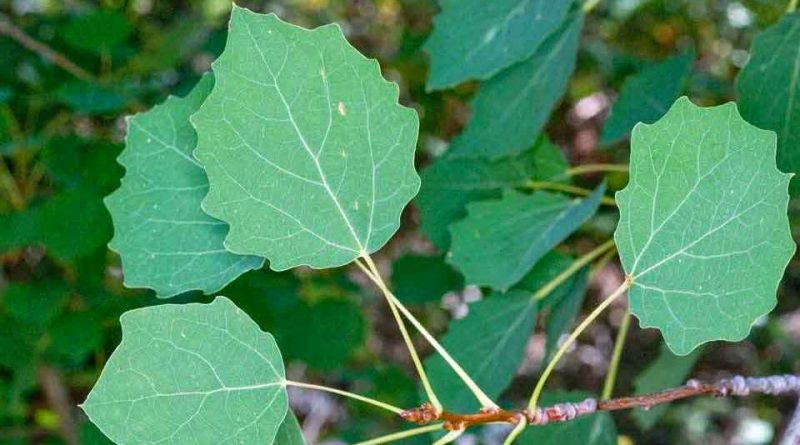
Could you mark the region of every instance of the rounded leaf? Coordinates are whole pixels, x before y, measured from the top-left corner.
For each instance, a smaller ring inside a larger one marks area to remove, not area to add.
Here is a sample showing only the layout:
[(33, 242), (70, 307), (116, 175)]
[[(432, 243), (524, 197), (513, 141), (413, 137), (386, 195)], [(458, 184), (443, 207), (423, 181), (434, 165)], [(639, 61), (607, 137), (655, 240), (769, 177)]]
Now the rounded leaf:
[(272, 444), (288, 410), (284, 368), (280, 353), (272, 336), (260, 330), (254, 322), (225, 297), (219, 297), (210, 304), (162, 305), (129, 311), (121, 317), (123, 340), (109, 359), (98, 381), (82, 406), (92, 422), (109, 438), (119, 444), (164, 443), (180, 444), (241, 443)]
[(225, 247), (236, 253), (268, 257), (272, 269), (283, 270), (304, 264), (317, 268), (337, 267), (378, 249), (398, 230), (401, 211), (418, 191), (420, 182), (413, 163), (418, 124), (415, 112), (398, 104), (398, 86), (383, 79), (377, 62), (364, 57), (347, 42), (337, 24), (308, 30), (283, 22), (273, 14), (263, 15), (234, 7), (226, 49), (213, 66), (217, 84), (192, 121), (199, 135), (196, 155), (206, 168), (211, 188), (202, 206), (207, 213), (231, 225)]
[(629, 305), (644, 327), (656, 327), (661, 331), (670, 349), (680, 355), (686, 355), (700, 344), (714, 340), (740, 340), (747, 335), (754, 321), (771, 310), (776, 302), (776, 288), (795, 249), (790, 232), (787, 214), (789, 176), (776, 169), (776, 137), (774, 133), (756, 128), (742, 119), (733, 103), (707, 108), (697, 107), (684, 97), (677, 100), (665, 116), (652, 125), (638, 124), (633, 131), (629, 185), (616, 198), (622, 215), (614, 236), (625, 271), (632, 280)]

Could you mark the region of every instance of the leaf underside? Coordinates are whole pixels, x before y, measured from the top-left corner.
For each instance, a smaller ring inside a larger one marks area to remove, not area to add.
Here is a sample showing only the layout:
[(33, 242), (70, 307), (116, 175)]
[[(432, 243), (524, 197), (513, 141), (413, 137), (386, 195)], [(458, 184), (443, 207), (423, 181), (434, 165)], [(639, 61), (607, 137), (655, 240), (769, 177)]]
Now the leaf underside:
[(211, 190), (202, 205), (207, 213), (231, 225), (225, 246), (233, 252), (267, 257), (274, 270), (283, 270), (304, 264), (316, 268), (338, 267), (379, 248), (398, 230), (401, 210), (418, 191), (419, 179), (412, 164), (419, 122), (414, 111), (398, 105), (398, 86), (382, 79), (377, 61), (365, 58), (347, 42), (336, 24), (308, 30), (283, 22), (274, 15), (262, 15), (234, 7), (226, 49), (213, 66), (217, 85), (192, 119), (198, 134), (197, 157), (207, 170)]
[(119, 444), (195, 444), (272, 443), (287, 412), (288, 406), (283, 365), (280, 353), (271, 335), (261, 331), (253, 321), (225, 297), (217, 297), (211, 304), (160, 305), (129, 311), (122, 316), (123, 341), (110, 358), (97, 382), (82, 407), (89, 417), (110, 439)]
[(625, 271), (633, 280), (629, 305), (644, 327), (658, 327), (673, 353), (685, 355), (702, 343), (714, 340), (738, 341), (747, 335), (753, 322), (774, 308), (776, 288), (795, 249), (790, 233), (787, 214), (789, 176), (778, 171), (775, 165), (775, 133), (753, 127), (742, 119), (733, 103), (711, 108), (696, 107), (686, 98), (680, 98), (662, 119), (652, 125), (639, 124), (633, 131), (630, 182), (617, 196), (621, 217), (615, 233), (615, 239)]
[(246, 271), (262, 267), (263, 258), (231, 254), (225, 249), (223, 243), (228, 230), (226, 223), (207, 216), (201, 209), (201, 202), (208, 190), (208, 182), (204, 171), (191, 154), (196, 142), (196, 137), (188, 119), (195, 112), (211, 90), (214, 78), (206, 74), (185, 98), (170, 97), (162, 104), (129, 119), (126, 146), (117, 161), (127, 169), (120, 188), (104, 199), (115, 225), (115, 234), (109, 246), (121, 256), (126, 285), (133, 287), (145, 287), (154, 289), (160, 297), (168, 297), (192, 290), (200, 290), (206, 293), (215, 292)]

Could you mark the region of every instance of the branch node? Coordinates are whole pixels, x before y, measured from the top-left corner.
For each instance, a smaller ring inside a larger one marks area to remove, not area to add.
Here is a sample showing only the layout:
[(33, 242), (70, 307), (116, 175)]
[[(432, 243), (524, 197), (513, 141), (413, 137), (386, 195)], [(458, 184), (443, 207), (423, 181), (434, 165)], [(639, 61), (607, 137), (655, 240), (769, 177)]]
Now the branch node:
[(443, 423), (443, 427), (445, 430), (452, 431), (461, 431), (466, 429), (467, 425), (467, 423), (462, 421), (446, 421)]
[(407, 421), (422, 425), (427, 425), (434, 421), (439, 419), (440, 414), (431, 403), (425, 402), (419, 407), (406, 410), (400, 413), (400, 417)]

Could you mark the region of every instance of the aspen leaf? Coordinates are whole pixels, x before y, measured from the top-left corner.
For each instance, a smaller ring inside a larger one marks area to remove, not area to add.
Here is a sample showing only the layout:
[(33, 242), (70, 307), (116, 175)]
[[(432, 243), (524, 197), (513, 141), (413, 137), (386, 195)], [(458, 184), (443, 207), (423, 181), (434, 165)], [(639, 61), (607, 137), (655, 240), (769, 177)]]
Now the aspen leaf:
[(488, 79), (501, 70), (529, 57), (547, 36), (560, 25), (571, 3), (569, 0), (502, 0), (487, 2), (480, 0), (444, 0), (440, 2), (441, 11), (434, 19), (434, 29), (425, 46), (431, 58), (431, 72), (426, 86), (430, 90), (443, 89), (471, 79)]
[(436, 246), (443, 250), (449, 248), (450, 242), (449, 225), (466, 216), (466, 205), (471, 202), (499, 198), (504, 188), (524, 187), (530, 180), (549, 180), (563, 173), (567, 169), (567, 164), (559, 148), (542, 136), (533, 147), (518, 155), (495, 160), (452, 158), (446, 154), (422, 171), (422, 187), (415, 201), (420, 213), (422, 230)]
[(215, 292), (246, 271), (261, 267), (264, 258), (235, 255), (226, 250), (223, 243), (227, 230), (226, 224), (203, 213), (200, 204), (208, 188), (208, 182), (202, 166), (190, 155), (196, 144), (196, 136), (188, 120), (190, 114), (196, 111), (211, 89), (214, 77), (206, 75), (185, 98), (170, 97), (162, 104), (129, 119), (126, 146), (118, 160), (127, 170), (119, 188), (105, 199), (115, 227), (115, 235), (108, 246), (121, 255), (126, 286), (153, 288), (160, 297), (168, 297), (191, 290), (199, 290), (209, 293)]
[(452, 243), (450, 261), (464, 274), (466, 283), (489, 286), (499, 290), (505, 290), (521, 280), (536, 262), (555, 246), (566, 238), (597, 211), (606, 186), (601, 185), (586, 199), (570, 199), (562, 195), (539, 191), (527, 195), (511, 190), (506, 191), (501, 199), (477, 202), (468, 205), (468, 217), (451, 225)]
[(414, 111), (398, 105), (398, 86), (383, 79), (377, 61), (365, 58), (346, 41), (339, 26), (331, 24), (310, 31), (287, 23), (272, 15), (257, 14), (234, 6), (226, 49), (213, 66), (216, 82), (214, 89), (192, 119), (198, 134), (197, 156), (207, 170), (211, 188), (202, 206), (207, 213), (231, 225), (225, 244), (231, 252), (268, 257), (272, 269), (283, 270), (304, 264), (316, 268), (338, 267), (382, 247), (398, 228), (401, 211), (419, 189), (420, 180), (412, 164), (419, 121)]
[[(739, 98), (738, 103), (743, 117), (758, 127), (775, 131), (778, 138), (777, 164), (785, 172), (800, 173), (800, 83), (800, 15), (800, 11), (785, 15), (778, 23), (757, 34), (753, 42), (749, 61), (737, 76), (736, 85)], [(790, 186), (791, 196), (796, 197), (800, 192), (800, 184), (797, 179), (793, 179)]]
[(531, 57), (509, 67), (481, 84), (479, 91), (472, 103), (472, 116), (465, 130), (451, 142), (450, 156), (469, 158), (485, 157), (494, 159), (518, 154), (528, 148), (537, 140), (553, 109), (564, 93), (575, 66), (584, 16), (577, 12), (563, 22), (542, 44)]
[(123, 340), (108, 361), (99, 379), (82, 406), (92, 422), (109, 438), (119, 444), (160, 443), (191, 444), (226, 443), (249, 443), (272, 444), (286, 415), (288, 405), (285, 384), (285, 373), (280, 353), (272, 336), (260, 330), (254, 322), (225, 297), (218, 297), (210, 304), (161, 305), (129, 311), (121, 317)]
[(662, 116), (673, 102), (679, 97), (683, 85), (690, 71), (694, 55), (693, 51), (689, 51), (667, 59), (645, 69), (626, 80), (618, 99), (613, 105), (608, 118), (603, 127), (600, 144), (609, 144), (626, 138), (637, 122), (652, 123)]
[(665, 116), (652, 125), (638, 124), (633, 132), (629, 185), (616, 195), (621, 217), (614, 236), (625, 271), (632, 280), (629, 299), (632, 312), (639, 318), (642, 327), (657, 327), (671, 350), (678, 355), (686, 355), (702, 343), (717, 340), (739, 341), (747, 335), (753, 322), (776, 306), (776, 288), (795, 249), (790, 232), (787, 211), (789, 175), (781, 173), (775, 166), (776, 138), (774, 132), (758, 129), (741, 118), (734, 103), (708, 108), (697, 107), (684, 97), (677, 100)]

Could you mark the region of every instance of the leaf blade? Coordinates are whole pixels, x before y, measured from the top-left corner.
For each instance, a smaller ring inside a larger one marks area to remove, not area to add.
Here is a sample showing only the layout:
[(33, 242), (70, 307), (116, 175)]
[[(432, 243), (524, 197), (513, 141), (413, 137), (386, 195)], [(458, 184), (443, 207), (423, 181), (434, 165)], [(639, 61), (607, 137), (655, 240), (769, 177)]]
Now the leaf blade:
[(488, 79), (501, 70), (530, 56), (549, 33), (559, 26), (571, 2), (562, 0), (551, 2), (544, 0), (511, 0), (488, 3), (477, 0), (445, 1), (440, 2), (441, 11), (434, 19), (434, 29), (424, 46), (431, 59), (431, 69), (427, 84), (428, 91), (444, 89), (470, 79)]
[(600, 140), (601, 145), (610, 144), (625, 138), (638, 122), (651, 123), (655, 121), (663, 115), (671, 104), (679, 97), (682, 85), (690, 72), (692, 60), (694, 56), (693, 51), (689, 51), (669, 58), (645, 69), (627, 79), (621, 90), (619, 98), (612, 106), (610, 114), (603, 127)]
[(586, 199), (568, 199), (560, 195), (537, 191), (527, 196), (514, 191), (506, 191), (500, 200), (478, 202), (468, 205), (468, 217), (451, 225), (452, 243), (450, 261), (462, 271), (468, 284), (485, 285), (500, 290), (505, 290), (522, 279), (532, 266), (550, 250), (567, 237), (597, 211), (606, 186), (602, 184)]
[[(123, 340), (106, 365), (100, 378), (81, 407), (104, 434), (117, 443), (155, 442), (166, 439), (181, 443), (220, 443), (229, 439), (239, 439), (247, 442), (272, 443), (288, 409), (283, 365), (278, 348), (272, 336), (264, 332), (229, 300), (219, 297), (209, 304), (162, 305), (129, 311), (122, 316)], [(170, 365), (177, 356), (177, 365)]]
[[(770, 311), (775, 306), (775, 292), (785, 267), (795, 250), (786, 213), (788, 198), (786, 189), (790, 177), (775, 168), (775, 133), (753, 127), (742, 119), (733, 103), (711, 108), (696, 107), (685, 97), (678, 100), (664, 117), (652, 125), (638, 124), (633, 133), (630, 184), (616, 195), (621, 217), (614, 235), (625, 271), (632, 279), (629, 305), (643, 327), (658, 327), (672, 351), (679, 355), (686, 355), (699, 345), (712, 340), (739, 340), (746, 336), (756, 318)], [(662, 187), (660, 177), (672, 178)]]
[[(800, 12), (788, 13), (776, 24), (759, 33), (753, 40), (750, 59), (737, 76), (736, 86), (741, 114), (744, 118), (758, 127), (775, 131), (778, 136), (778, 167), (785, 172), (800, 173), (800, 158), (797, 154), (797, 147), (800, 142), (800, 124), (797, 117), (800, 110), (800, 49), (796, 43), (800, 37)], [(800, 193), (800, 183), (795, 179), (790, 182), (790, 191), (793, 198)]]
[(577, 13), (565, 21), (539, 48), (530, 58), (510, 67), (483, 83), (472, 104), (473, 114), (464, 131), (452, 141), (450, 149), (451, 156), (470, 158), (480, 157), (497, 158), (521, 153), (535, 142), (554, 107), (564, 93), (575, 66), (584, 15)]
[(418, 124), (414, 111), (397, 104), (398, 86), (382, 79), (377, 61), (366, 59), (347, 42), (336, 24), (308, 30), (285, 23), (272, 14), (262, 16), (235, 6), (226, 50), (212, 66), (219, 82), (192, 120), (198, 134), (197, 156), (207, 170), (211, 187), (202, 207), (207, 213), (231, 224), (225, 247), (234, 252), (268, 257), (272, 269), (282, 270), (304, 264), (315, 268), (338, 267), (381, 247), (398, 228), (401, 210), (419, 190), (419, 179), (412, 164)]
[(130, 118), (125, 150), (117, 160), (127, 170), (121, 186), (106, 198), (105, 202), (114, 222), (115, 233), (108, 247), (121, 254), (126, 286), (153, 288), (160, 297), (168, 297), (192, 290), (200, 290), (206, 293), (215, 292), (246, 271), (263, 266), (263, 258), (235, 255), (225, 250), (223, 243), (227, 230), (226, 224), (203, 213), (200, 204), (208, 188), (208, 182), (202, 168), (190, 155), (196, 144), (196, 136), (187, 119), (206, 98), (214, 82), (213, 77), (206, 75), (185, 98), (170, 97), (162, 104)]

